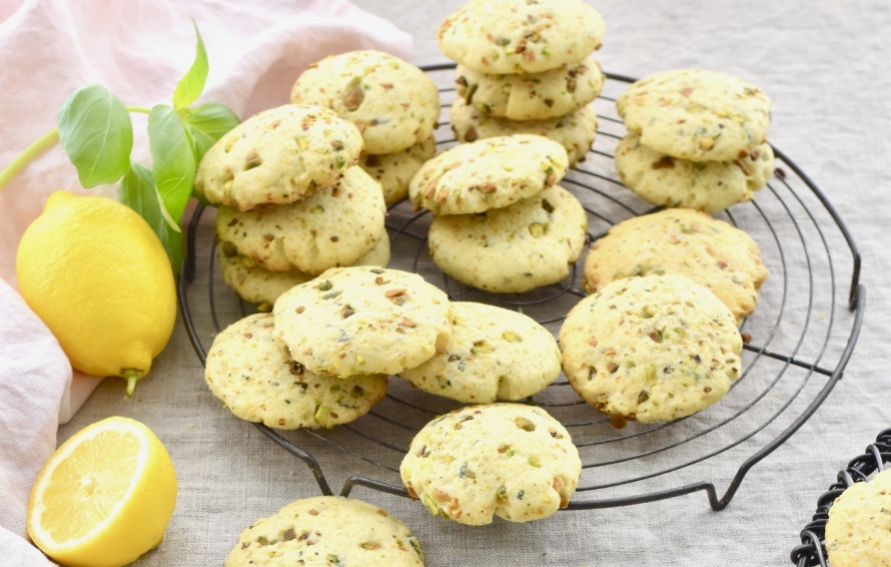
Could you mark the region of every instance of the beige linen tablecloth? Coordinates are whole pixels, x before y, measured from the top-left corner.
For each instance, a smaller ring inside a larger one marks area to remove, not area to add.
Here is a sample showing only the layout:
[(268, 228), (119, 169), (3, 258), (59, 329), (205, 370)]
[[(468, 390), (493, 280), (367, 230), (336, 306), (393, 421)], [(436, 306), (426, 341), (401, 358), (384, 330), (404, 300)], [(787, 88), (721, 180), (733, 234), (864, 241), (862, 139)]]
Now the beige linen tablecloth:
[[(850, 458), (860, 453), (880, 430), (891, 425), (888, 377), (890, 332), (884, 320), (891, 312), (891, 275), (887, 229), (891, 215), (888, 168), (891, 141), (891, 12), (886, 1), (677, 1), (605, 0), (594, 3), (607, 22), (607, 33), (599, 57), (606, 71), (637, 77), (676, 67), (698, 67), (727, 71), (761, 86), (774, 101), (770, 141), (793, 159), (826, 194), (848, 226), (863, 255), (862, 281), (868, 289), (867, 313), (858, 345), (843, 378), (819, 410), (791, 439), (750, 471), (728, 509), (713, 513), (702, 493), (632, 507), (561, 513), (545, 521), (517, 525), (499, 521), (487, 527), (466, 527), (431, 517), (419, 503), (357, 487), (352, 494), (385, 507), (410, 525), (425, 550), (428, 566), (646, 566), (783, 565), (814, 510), (816, 500)], [(171, 343), (132, 399), (124, 399), (120, 381), (105, 380), (75, 417), (60, 430), (60, 441), (91, 422), (116, 414), (132, 416), (151, 426), (171, 452), (181, 482), (176, 511), (163, 545), (137, 562), (137, 566), (220, 566), (242, 528), (298, 497), (317, 495), (318, 488), (305, 466), (250, 426), (224, 411), (203, 383), (202, 368), (180, 323)], [(390, 20), (414, 36), (416, 64), (445, 62), (435, 43), (436, 27), (461, 1), (360, 0), (358, 6)], [(317, 456), (336, 492), (350, 473), (394, 479), (389, 473), (338, 451), (309, 435), (295, 437)], [(700, 471), (723, 492), (738, 467), (740, 454), (707, 460)], [(207, 328), (209, 318), (206, 286), (190, 288), (197, 316)], [(851, 274), (843, 242), (831, 237), (829, 243), (838, 253), (840, 274)], [(790, 323), (804, 314), (793, 310), (787, 313)], [(757, 232), (759, 242), (769, 242), (770, 234)], [(816, 306), (814, 320), (829, 315)], [(848, 286), (844, 275), (837, 283), (841, 290)], [(769, 440), (756, 437), (754, 447)]]

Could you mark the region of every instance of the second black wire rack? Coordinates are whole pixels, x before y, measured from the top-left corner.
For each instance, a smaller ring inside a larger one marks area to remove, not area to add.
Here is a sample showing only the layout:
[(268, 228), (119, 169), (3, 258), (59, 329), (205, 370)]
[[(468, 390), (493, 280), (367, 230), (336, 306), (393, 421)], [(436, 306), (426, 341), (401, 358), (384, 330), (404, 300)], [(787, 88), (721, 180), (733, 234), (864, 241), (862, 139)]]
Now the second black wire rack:
[[(564, 377), (527, 401), (542, 406), (567, 427), (582, 457), (583, 470), (578, 489), (568, 508), (572, 510), (632, 505), (704, 490), (714, 511), (724, 508), (734, 496), (749, 469), (787, 440), (823, 403), (842, 374), (856, 342), (863, 315), (865, 290), (859, 283), (860, 257), (850, 234), (830, 203), (811, 180), (783, 153), (776, 149), (777, 173), (751, 202), (735, 206), (718, 217), (742, 228), (757, 240), (770, 275), (761, 290), (757, 311), (740, 327), (746, 338), (741, 376), (721, 402), (688, 418), (660, 424), (633, 423), (619, 430), (575, 394)], [(416, 389), (392, 376), (388, 396), (359, 421), (329, 430), (278, 431), (256, 425), (267, 436), (308, 465), (324, 494), (332, 494), (321, 464), (344, 466), (343, 454), (372, 465), (375, 475), (349, 477), (340, 494), (347, 495), (355, 485), (408, 497), (398, 475), (399, 464), (415, 433), (434, 417), (460, 405)], [(470, 288), (443, 275), (427, 255), (426, 236), (430, 218), (404, 202), (390, 209), (387, 224), (392, 246), (391, 267), (417, 272), (447, 291), (456, 300), (485, 302), (523, 311), (556, 333), (566, 313), (585, 294), (581, 286), (581, 258), (565, 282), (523, 294), (492, 294)], [(625, 131), (613, 108), (614, 99), (632, 80), (609, 74), (602, 96), (594, 102), (600, 122), (594, 147), (585, 160), (559, 183), (578, 197), (589, 215), (589, 242), (598, 239), (615, 223), (653, 210), (619, 183), (612, 161), (613, 150)], [(202, 363), (215, 333), (252, 311), (226, 286), (213, 263), (215, 242), (212, 223), (200, 222), (206, 209), (198, 208), (189, 226), (189, 255), (179, 281), (180, 304), (189, 336)], [(441, 87), (443, 114), (436, 135), (440, 151), (455, 144), (446, 115), (454, 98), (452, 64), (424, 68)], [(300, 447), (318, 441), (328, 446), (317, 459)]]
[(867, 482), (873, 474), (885, 470), (886, 464), (891, 463), (891, 429), (885, 429), (878, 434), (874, 443), (870, 444), (862, 455), (857, 456), (849, 462), (846, 468), (838, 473), (836, 482), (830, 486), (828, 491), (820, 496), (817, 503), (817, 509), (811, 521), (800, 534), (802, 544), (794, 548), (790, 557), (792, 562), (799, 567), (828, 567), (828, 555), (825, 543), (825, 530), (831, 508), (838, 497), (849, 487), (858, 482)]

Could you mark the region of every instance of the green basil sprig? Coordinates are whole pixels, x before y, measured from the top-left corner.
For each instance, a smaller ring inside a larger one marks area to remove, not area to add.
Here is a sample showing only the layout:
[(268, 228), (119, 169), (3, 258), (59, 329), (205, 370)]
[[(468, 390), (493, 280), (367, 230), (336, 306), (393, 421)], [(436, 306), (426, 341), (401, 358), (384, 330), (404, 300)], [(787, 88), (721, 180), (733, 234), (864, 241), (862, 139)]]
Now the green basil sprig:
[[(197, 26), (193, 23), (197, 37), (196, 56), (191, 68), (179, 82), (172, 96), (172, 105), (157, 104), (152, 109), (127, 105), (102, 85), (93, 85), (79, 89), (62, 104), (57, 119), (58, 129), (46, 134), (24, 151), (0, 173), (0, 189), (20, 170), (43, 151), (59, 141), (76, 169), (80, 183), (86, 188), (119, 181), (119, 200), (145, 218), (164, 246), (175, 272), (179, 271), (184, 254), (184, 242), (180, 222), (189, 199), (193, 194), (196, 167), (204, 154), (219, 138), (238, 124), (239, 120), (233, 111), (220, 103), (205, 103), (191, 108), (203, 92), (209, 69), (207, 52)], [(133, 130), (130, 112), (148, 113), (148, 139), (153, 163), (151, 170), (130, 160), (133, 142)]]

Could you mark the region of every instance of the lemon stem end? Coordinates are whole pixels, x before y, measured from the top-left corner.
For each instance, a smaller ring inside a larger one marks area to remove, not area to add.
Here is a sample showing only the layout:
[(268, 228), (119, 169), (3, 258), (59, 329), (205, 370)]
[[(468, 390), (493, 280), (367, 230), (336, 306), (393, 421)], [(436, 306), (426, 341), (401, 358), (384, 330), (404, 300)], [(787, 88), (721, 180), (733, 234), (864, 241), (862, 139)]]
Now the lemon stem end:
[(127, 384), (126, 395), (128, 398), (132, 396), (134, 392), (137, 383), (143, 376), (142, 372), (134, 369), (127, 369), (122, 372), (122, 377), (127, 380)]

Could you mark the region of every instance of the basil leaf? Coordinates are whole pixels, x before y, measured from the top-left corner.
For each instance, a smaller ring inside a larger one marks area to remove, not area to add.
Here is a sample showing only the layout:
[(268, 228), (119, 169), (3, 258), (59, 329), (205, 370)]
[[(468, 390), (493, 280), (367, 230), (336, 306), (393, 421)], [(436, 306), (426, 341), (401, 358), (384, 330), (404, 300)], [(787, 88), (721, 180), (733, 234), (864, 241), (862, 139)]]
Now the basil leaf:
[(191, 135), (195, 143), (196, 161), (200, 161), (203, 156), (210, 147), (224, 135), (240, 123), (239, 119), (231, 109), (221, 103), (204, 103), (193, 109), (188, 109), (179, 112), (183, 119), (189, 126)]
[(193, 23), (197, 39), (196, 54), (195, 59), (191, 67), (184, 77), (179, 82), (173, 95), (173, 105), (175, 109), (185, 108), (195, 102), (201, 94), (204, 88), (208, 74), (209, 67), (206, 49), (197, 26), (193, 19)]
[(170, 219), (158, 193), (151, 170), (139, 164), (132, 164), (127, 173), (121, 180), (119, 187), (119, 197), (120, 201), (138, 213), (149, 225), (161, 242), (169, 258), (175, 274), (179, 272), (184, 256), (184, 236), (179, 226), (175, 224), (171, 225), (172, 219)]
[(157, 105), (150, 110), (148, 122), (149, 148), (153, 159), (153, 173), (158, 191), (168, 212), (175, 221), (179, 222), (193, 189), (196, 167), (196, 162), (192, 139), (178, 113), (171, 106)]
[(129, 112), (122, 101), (101, 85), (94, 85), (77, 90), (65, 101), (59, 111), (57, 120), (61, 143), (71, 162), (76, 167), (81, 186), (89, 188), (106, 183), (113, 183), (122, 177), (129, 170), (129, 159), (133, 143), (133, 133)]

